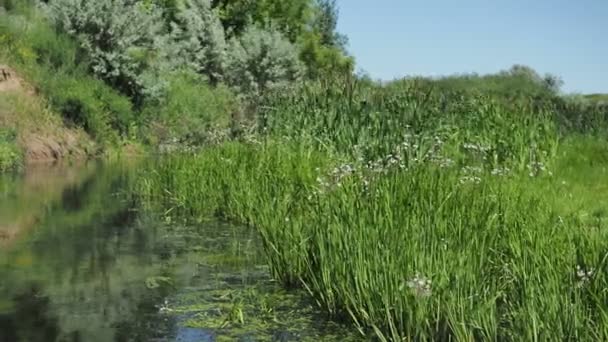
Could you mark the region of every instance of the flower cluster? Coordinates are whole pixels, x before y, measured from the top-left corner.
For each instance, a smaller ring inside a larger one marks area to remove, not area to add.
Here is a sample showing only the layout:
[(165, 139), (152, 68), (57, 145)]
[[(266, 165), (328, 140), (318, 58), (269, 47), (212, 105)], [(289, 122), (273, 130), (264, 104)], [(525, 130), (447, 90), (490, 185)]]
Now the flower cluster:
[(388, 154), (387, 156), (378, 159), (374, 161), (368, 161), (365, 167), (367, 170), (373, 173), (381, 173), (386, 174), (392, 169), (398, 168), (401, 169), (405, 169), (407, 167), (403, 158), (400, 154)]
[(495, 176), (507, 176), (509, 175), (511, 171), (509, 168), (505, 167), (498, 167), (491, 170), (491, 174)]
[(589, 283), (593, 277), (596, 271), (592, 268), (586, 269), (582, 267), (578, 264), (576, 267), (577, 284), (578, 287), (582, 287)]
[(478, 176), (482, 174), (483, 170), (481, 167), (473, 166), (466, 166), (462, 168), (463, 177), (462, 175), (459, 181), (460, 184), (465, 184), (470, 183), (477, 184), (481, 183), (482, 179)]
[(427, 297), (431, 296), (432, 292), (432, 281), (424, 276), (421, 275), (417, 272), (414, 277), (405, 282), (405, 284), (416, 297)]
[(488, 160), (488, 156), (489, 156), (493, 149), (490, 145), (485, 145), (478, 143), (463, 143), (462, 147), (467, 155), (476, 159), (481, 158), (484, 162)]
[(462, 168), (462, 171), (463, 173), (468, 175), (473, 174), (480, 174), (484, 171), (483, 170), (481, 167), (475, 166), (466, 166)]
[(451, 159), (446, 157), (437, 156), (430, 161), (436, 164), (439, 165), (440, 168), (448, 168), (452, 167), (455, 163), (454, 160)]
[(490, 146), (486, 145), (477, 144), (469, 143), (464, 143), (463, 146), (464, 149), (468, 151), (473, 152), (485, 153), (491, 151), (492, 149)]
[(352, 175), (356, 172), (356, 168), (350, 164), (346, 163), (338, 166), (331, 170), (327, 177), (317, 177), (317, 181), (319, 185), (323, 188), (330, 188), (334, 186), (341, 187), (344, 179)]
[(473, 184), (480, 184), (482, 180), (481, 178), (477, 176), (465, 175), (466, 176), (462, 176), (459, 180), (459, 183), (462, 184), (472, 183)]
[(367, 169), (375, 173), (387, 173), (392, 169), (397, 169), (406, 170), (415, 165), (426, 163), (433, 163), (438, 165), (443, 168), (451, 167), (455, 162), (451, 159), (441, 155), (441, 150), (444, 143), (441, 137), (437, 135), (431, 138), (423, 137), (417, 135), (405, 134), (403, 142), (397, 145), (392, 152), (385, 156), (374, 161), (368, 161), (366, 165)]
[(174, 311), (174, 310), (170, 308), (169, 303), (167, 299), (165, 299), (163, 303), (159, 305), (157, 305), (155, 306), (159, 309), (159, 313), (162, 314), (170, 313), (170, 312)]
[(527, 168), (529, 172), (529, 176), (532, 177), (538, 176), (541, 174), (546, 172), (548, 175), (552, 175), (552, 172), (547, 170), (546, 166), (541, 162), (537, 161), (531, 161), (527, 166)]

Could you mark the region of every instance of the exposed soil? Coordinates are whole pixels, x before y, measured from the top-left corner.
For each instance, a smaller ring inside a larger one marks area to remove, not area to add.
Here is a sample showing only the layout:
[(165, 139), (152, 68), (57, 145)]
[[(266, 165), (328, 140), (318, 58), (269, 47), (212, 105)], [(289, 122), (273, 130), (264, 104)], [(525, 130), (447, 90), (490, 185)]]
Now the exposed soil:
[[(17, 142), (24, 154), (26, 164), (45, 162), (51, 162), (68, 157), (82, 158), (87, 156), (88, 152), (86, 147), (92, 145), (91, 139), (82, 131), (66, 127), (59, 119), (54, 123), (48, 123), (41, 125), (18, 125), (23, 115), (16, 108), (0, 108), (0, 125), (19, 127)], [(30, 85), (12, 69), (6, 65), (0, 64), (0, 93), (14, 92), (34, 101), (41, 100), (32, 86)]]
[(83, 158), (87, 156), (86, 151), (81, 148), (78, 135), (67, 129), (60, 136), (52, 135), (47, 136), (37, 133), (28, 134), (19, 139), (21, 145), (24, 149), (24, 155), (26, 163), (30, 163), (51, 162), (68, 157), (74, 157)]
[(30, 95), (34, 97), (35, 93), (32, 87), (28, 85), (25, 81), (16, 74), (14, 70), (5, 65), (0, 64), (0, 92), (17, 91), (21, 92), (25, 92)]

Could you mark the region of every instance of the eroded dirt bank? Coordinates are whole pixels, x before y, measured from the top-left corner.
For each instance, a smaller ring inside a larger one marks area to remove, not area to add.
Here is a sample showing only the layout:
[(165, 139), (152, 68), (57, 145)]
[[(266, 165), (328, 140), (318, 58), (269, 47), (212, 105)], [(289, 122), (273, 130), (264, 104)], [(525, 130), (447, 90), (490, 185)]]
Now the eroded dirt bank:
[(0, 62), (0, 128), (11, 131), (16, 135), (15, 142), (21, 150), (26, 164), (51, 162), (70, 157), (81, 159), (92, 153), (95, 148), (92, 139), (81, 129), (69, 127), (65, 124), (59, 115), (51, 111), (45, 101), (38, 93), (34, 87), (28, 83), (10, 67)]

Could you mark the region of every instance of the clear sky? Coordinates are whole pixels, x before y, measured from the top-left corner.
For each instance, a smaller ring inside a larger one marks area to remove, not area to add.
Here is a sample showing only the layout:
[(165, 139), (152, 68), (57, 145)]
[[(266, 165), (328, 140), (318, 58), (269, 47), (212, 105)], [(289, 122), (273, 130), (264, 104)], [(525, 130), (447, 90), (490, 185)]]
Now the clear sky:
[(608, 0), (389, 0), (338, 0), (340, 15), (338, 29), (349, 37), (349, 50), (356, 58), (358, 68), (367, 72), (373, 78), (387, 80), (407, 75), (437, 76), (468, 72), (490, 73), (509, 68), (514, 64), (528, 65), (542, 74), (549, 72), (561, 76), (565, 83), (563, 91), (587, 93), (601, 92), (608, 93)]

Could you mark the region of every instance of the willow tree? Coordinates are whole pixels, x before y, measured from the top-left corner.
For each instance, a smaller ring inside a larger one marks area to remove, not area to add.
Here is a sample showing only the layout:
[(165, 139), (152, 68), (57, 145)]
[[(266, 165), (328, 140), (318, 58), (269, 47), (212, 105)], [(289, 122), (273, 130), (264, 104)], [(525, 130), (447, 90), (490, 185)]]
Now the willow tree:
[(330, 71), (352, 72), (354, 62), (352, 58), (348, 56), (345, 50), (346, 41), (345, 37), (337, 32), (338, 11), (335, 1), (330, 0), (213, 0), (213, 7), (219, 10), (219, 14), (227, 36), (231, 37), (240, 36), (249, 26), (253, 25), (266, 30), (277, 30), (287, 39), (298, 48), (300, 58), (304, 63), (307, 70), (306, 74), (310, 78), (320, 77)]

